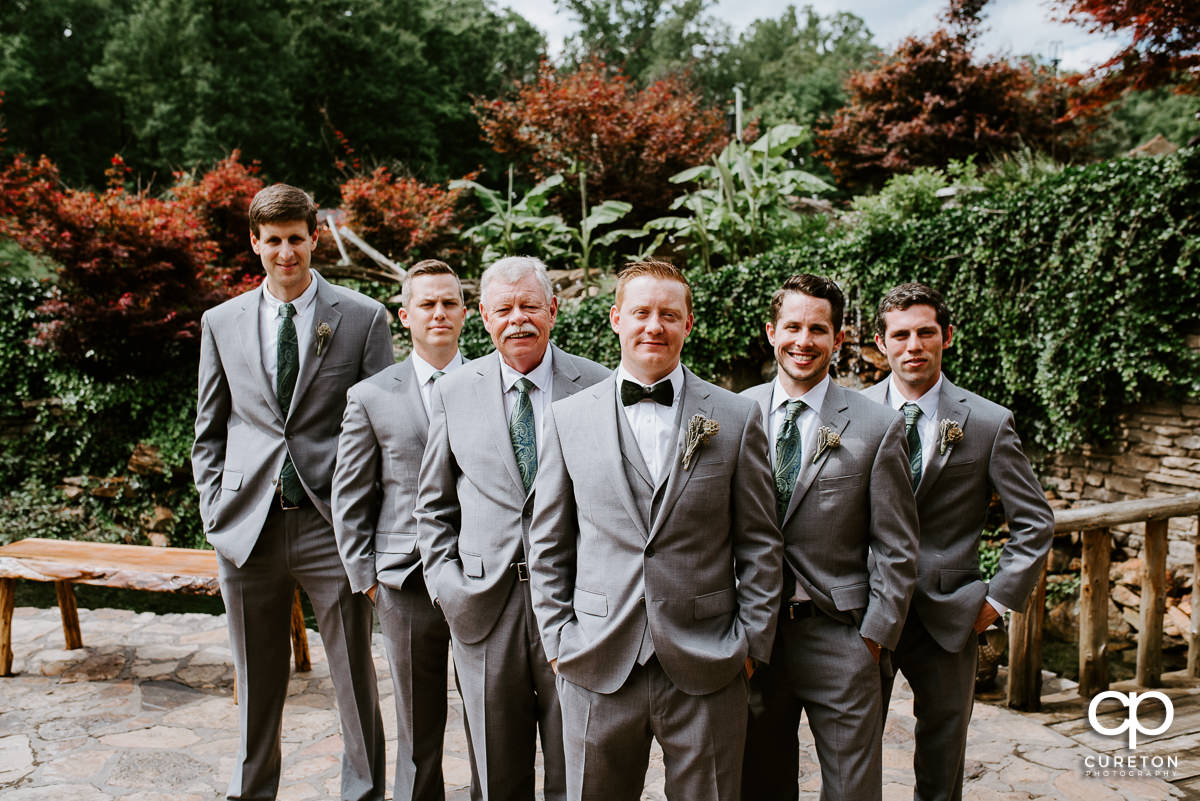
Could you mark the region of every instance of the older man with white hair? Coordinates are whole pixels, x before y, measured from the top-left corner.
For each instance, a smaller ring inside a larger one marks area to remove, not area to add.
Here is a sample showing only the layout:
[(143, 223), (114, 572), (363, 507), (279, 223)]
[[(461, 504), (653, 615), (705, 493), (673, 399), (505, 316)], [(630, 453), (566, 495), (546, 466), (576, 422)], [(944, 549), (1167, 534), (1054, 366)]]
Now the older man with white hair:
[(480, 313), (497, 351), (437, 381), (431, 402), (431, 423), (419, 481), (418, 510), (418, 543), (430, 595), (443, 609), (451, 632), (452, 648), (484, 801), (533, 801), (535, 789), (535, 743), (540, 731), (544, 763), (544, 796), (547, 801), (565, 799), (565, 772), (560, 708), (553, 674), (541, 643), (531, 603), (526, 556), (542, 427), (551, 403), (599, 382), (612, 372), (593, 362), (567, 353), (549, 343), (558, 305), (544, 264), (533, 257), (510, 257), (495, 262), (482, 276)]

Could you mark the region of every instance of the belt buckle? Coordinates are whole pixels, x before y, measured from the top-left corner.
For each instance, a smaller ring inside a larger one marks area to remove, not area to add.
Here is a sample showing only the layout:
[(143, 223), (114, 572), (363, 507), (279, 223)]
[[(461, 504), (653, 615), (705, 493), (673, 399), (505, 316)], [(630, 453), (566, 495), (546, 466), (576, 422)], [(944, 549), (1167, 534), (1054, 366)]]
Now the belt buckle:
[(527, 562), (518, 562), (513, 566), (515, 566), (518, 579), (521, 582), (528, 582), (530, 577), (528, 569)]

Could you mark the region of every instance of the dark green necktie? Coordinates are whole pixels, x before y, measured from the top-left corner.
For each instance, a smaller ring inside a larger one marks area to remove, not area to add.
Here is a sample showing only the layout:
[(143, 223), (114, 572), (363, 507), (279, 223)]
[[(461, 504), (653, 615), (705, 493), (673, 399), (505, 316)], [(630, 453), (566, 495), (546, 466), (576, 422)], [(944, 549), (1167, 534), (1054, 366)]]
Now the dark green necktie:
[(510, 437), (524, 489), (528, 493), (533, 484), (537, 469), (537, 458), (535, 425), (532, 405), (528, 392), (534, 385), (528, 378), (522, 378), (514, 382), (519, 394), (509, 422)]
[[(287, 419), (299, 371), (299, 353), (297, 331), (292, 318), (296, 312), (294, 305), (290, 303), (280, 304), (278, 313), (280, 318), (277, 331), (277, 367), (276, 388), (277, 398), (285, 420)], [(304, 499), (304, 491), (289, 454), (281, 468), (280, 481), (281, 495), (288, 506), (298, 505)]]
[(430, 380), (431, 382), (435, 382), (446, 373), (441, 370), (437, 370), (431, 375)]
[(919, 484), (923, 468), (923, 455), (920, 437), (916, 423), (922, 412), (920, 407), (917, 403), (907, 402), (901, 408), (905, 418), (906, 437), (909, 448), (909, 458), (912, 477), (912, 482), (914, 489)]
[(802, 448), (799, 428), (795, 421), (805, 407), (804, 401), (790, 399), (786, 404), (785, 416), (777, 434), (774, 474), (777, 503), (778, 522), (783, 522), (795, 485), (800, 469)]

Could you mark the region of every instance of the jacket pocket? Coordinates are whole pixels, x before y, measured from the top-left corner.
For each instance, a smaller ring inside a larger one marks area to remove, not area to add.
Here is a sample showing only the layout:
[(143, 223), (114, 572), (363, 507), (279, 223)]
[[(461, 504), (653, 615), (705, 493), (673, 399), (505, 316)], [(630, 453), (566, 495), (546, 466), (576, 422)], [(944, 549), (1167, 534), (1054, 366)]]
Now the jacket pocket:
[(574, 592), (573, 606), (575, 611), (604, 618), (608, 614), (607, 599), (605, 594), (588, 591), (577, 587)]
[(221, 489), (235, 491), (239, 490), (243, 481), (243, 473), (239, 471), (229, 470), (224, 470), (222, 476)]
[(730, 612), (736, 608), (736, 597), (733, 589), (726, 589), (698, 596), (695, 600), (695, 619), (701, 619), (712, 617)]
[(860, 474), (848, 475), (819, 478), (817, 482), (817, 488), (819, 492), (838, 491), (843, 491), (857, 487), (861, 485), (864, 477)]
[(976, 469), (976, 459), (970, 459), (963, 461), (947, 465), (943, 470), (941, 475), (947, 477), (963, 475), (973, 473)]
[(976, 569), (940, 569), (938, 576), (938, 586), (940, 592), (947, 593), (952, 592), (980, 579), (980, 572)]
[(465, 576), (473, 578), (482, 578), (484, 575), (483, 559), (481, 555), (460, 551), (459, 555), (463, 570)]
[(399, 532), (376, 532), (374, 539), (374, 547), (377, 552), (405, 554), (411, 554), (416, 546), (416, 535)]
[(831, 588), (830, 594), (836, 608), (840, 611), (848, 611), (865, 608), (868, 602), (869, 594), (869, 582), (858, 583)]

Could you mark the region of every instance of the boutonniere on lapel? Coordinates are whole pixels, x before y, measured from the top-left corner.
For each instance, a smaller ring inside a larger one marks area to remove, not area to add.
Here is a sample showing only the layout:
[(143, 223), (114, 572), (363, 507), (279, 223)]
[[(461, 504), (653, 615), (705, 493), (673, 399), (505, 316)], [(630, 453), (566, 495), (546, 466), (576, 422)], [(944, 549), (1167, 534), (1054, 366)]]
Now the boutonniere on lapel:
[(685, 470), (689, 469), (692, 460), (697, 449), (706, 443), (719, 432), (719, 425), (717, 421), (706, 418), (702, 415), (697, 414), (691, 418), (688, 424), (685, 449), (682, 458), (682, 465)]
[(328, 341), (332, 334), (332, 329), (327, 322), (321, 321), (316, 329), (316, 354), (319, 358), (323, 352)]
[(813, 459), (814, 464), (826, 450), (831, 450), (840, 447), (840, 435), (829, 426), (821, 426), (817, 432), (817, 439), (816, 450)]
[(944, 454), (947, 449), (960, 442), (964, 439), (964, 432), (956, 421), (948, 419), (942, 419), (940, 423), (939, 438), (939, 455)]

